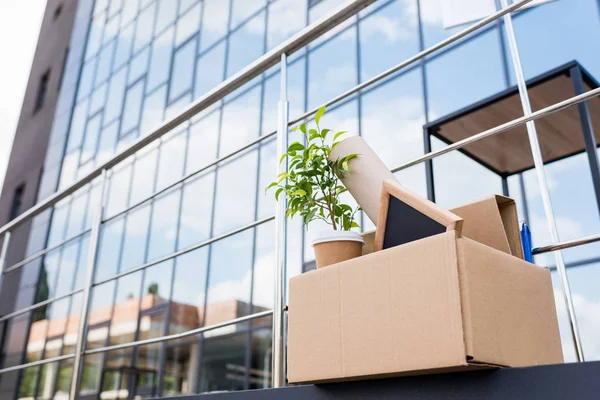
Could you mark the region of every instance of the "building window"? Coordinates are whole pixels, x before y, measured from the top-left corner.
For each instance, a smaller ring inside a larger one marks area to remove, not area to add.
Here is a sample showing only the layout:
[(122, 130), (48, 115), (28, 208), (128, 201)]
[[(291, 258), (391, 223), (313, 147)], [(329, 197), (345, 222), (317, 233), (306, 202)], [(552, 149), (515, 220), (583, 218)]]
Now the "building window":
[(59, 16), (60, 16), (62, 12), (63, 6), (62, 4), (59, 4), (56, 8), (53, 15), (53, 20), (57, 20)]
[(34, 109), (34, 113), (41, 109), (43, 107), (48, 89), (49, 82), (50, 78), (50, 70), (48, 69), (42, 76), (40, 80)]
[(20, 214), (21, 208), (23, 202), (23, 198), (25, 190), (25, 183), (21, 183), (14, 191), (13, 198), (10, 210), (9, 220), (13, 220)]

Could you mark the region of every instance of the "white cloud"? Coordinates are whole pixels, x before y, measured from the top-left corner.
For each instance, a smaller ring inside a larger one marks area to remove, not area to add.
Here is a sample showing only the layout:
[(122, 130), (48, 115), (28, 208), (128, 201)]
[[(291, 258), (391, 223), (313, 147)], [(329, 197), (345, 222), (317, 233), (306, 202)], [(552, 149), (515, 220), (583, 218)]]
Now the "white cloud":
[[(584, 347), (584, 354), (587, 360), (596, 360), (600, 359), (600, 341), (597, 334), (600, 330), (600, 301), (595, 301), (575, 292), (572, 297), (580, 332), (580, 336)], [(576, 360), (574, 347), (569, 326), (568, 318), (562, 292), (556, 289), (554, 293), (561, 336), (565, 361), (572, 362)]]
[(0, 101), (0, 187), (3, 181), (6, 167), (10, 153), (14, 133), (20, 113), (23, 98), (33, 58), (45, 5), (45, 0), (33, 0), (29, 1), (4, 1), (0, 3), (0, 54), (10, 55), (10, 62), (3, 62), (0, 77), (0, 86), (1, 90)]

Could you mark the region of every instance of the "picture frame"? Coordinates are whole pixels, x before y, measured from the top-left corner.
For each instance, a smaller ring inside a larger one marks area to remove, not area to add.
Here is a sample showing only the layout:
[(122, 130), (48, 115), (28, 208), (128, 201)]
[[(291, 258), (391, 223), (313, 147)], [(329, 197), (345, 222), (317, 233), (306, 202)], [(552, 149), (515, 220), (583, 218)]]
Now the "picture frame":
[(379, 211), (373, 251), (378, 251), (400, 245), (448, 231), (456, 231), (460, 238), (463, 219), (458, 216), (415, 193), (392, 180), (384, 180), (382, 186)]

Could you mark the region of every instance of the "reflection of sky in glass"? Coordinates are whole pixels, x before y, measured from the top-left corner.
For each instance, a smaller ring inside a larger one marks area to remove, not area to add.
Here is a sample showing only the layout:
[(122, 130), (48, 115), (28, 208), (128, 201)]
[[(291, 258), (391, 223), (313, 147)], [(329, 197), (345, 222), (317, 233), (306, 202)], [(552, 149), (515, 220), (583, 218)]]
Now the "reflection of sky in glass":
[[(89, 33), (61, 176), (62, 188), (137, 138), (184, 108), (232, 74), (301, 29), (308, 19), (313, 22), (345, 1), (324, 0), (308, 11), (304, 0), (232, 0), (231, 16), (227, 0), (147, 1), (139, 2), (126, 0), (120, 17), (114, 2), (100, 2)], [(495, 25), (484, 33), (427, 60), (423, 70), (419, 63), (335, 107), (324, 117), (324, 125), (362, 135), (390, 168), (423, 154), (422, 125), (496, 93), (516, 82), (500, 25)], [(262, 188), (272, 179), (276, 162), (273, 142), (220, 166), (216, 174), (209, 173), (156, 201), (153, 207), (145, 206), (103, 227), (98, 258), (97, 278), (106, 278), (121, 268), (129, 268), (145, 262), (146, 236), (150, 234), (149, 260), (174, 251), (176, 242), (183, 248), (222, 233), (274, 213), (272, 193), (265, 196)], [(303, 50), (290, 57), (288, 91), (292, 118), (322, 103), (419, 51), (421, 40), (426, 48), (463, 28), (443, 29), (440, 0), (420, 0), (422, 39), (419, 35), (417, 0), (380, 0), (312, 44), (310, 53)], [(134, 165), (113, 173), (106, 213), (108, 217), (182, 176), (197, 169), (219, 157), (276, 128), (280, 78), (277, 66), (229, 96), (225, 105), (217, 104), (195, 120), (189, 131), (163, 144), (161, 150), (138, 155)], [(598, 4), (592, 0), (559, 0), (516, 15), (515, 28), (527, 79), (571, 60), (578, 60), (595, 78), (600, 78), (600, 59), (588, 43), (600, 30)], [(257, 237), (253, 244), (252, 230), (212, 245), (208, 301), (238, 298), (249, 302), (251, 291), (256, 305), (267, 306), (271, 303), (272, 223), (256, 229)], [(579, 155), (546, 166), (560, 237), (564, 240), (600, 232), (600, 222), (586, 156)], [(434, 160), (436, 200), (448, 208), (502, 191), (500, 178), (456, 151)], [(586, 353), (590, 359), (598, 358), (598, 304), (596, 271), (599, 265), (569, 268)], [(521, 220), (525, 198), (535, 246), (550, 242), (535, 171), (524, 172), (525, 193), (521, 193), (517, 175), (508, 179), (510, 195), (518, 201)], [(201, 306), (204, 300), (208, 248), (189, 254), (189, 260), (175, 271), (175, 300)], [(54, 244), (79, 230), (86, 219), (87, 197), (78, 195), (55, 210), (48, 244)], [(289, 277), (301, 271), (301, 262), (314, 258), (310, 242), (321, 226), (315, 225), (305, 235), (298, 220), (289, 222)], [(60, 266), (49, 272), (60, 282), (53, 290), (64, 293), (71, 281), (66, 275), (76, 273), (77, 288), (83, 284), (86, 256), (83, 250), (76, 268), (74, 251), (65, 249)], [(425, 166), (419, 165), (395, 174), (402, 183), (425, 196)], [(597, 257), (600, 243), (563, 252), (567, 263)], [(554, 265), (552, 254), (536, 257), (539, 264)], [(112, 302), (112, 295), (107, 288), (102, 301)], [(445, 145), (433, 138), (434, 150)], [(210, 221), (215, 196), (213, 230)], [(255, 286), (250, 286), (253, 262)], [(373, 227), (365, 217), (365, 229)]]

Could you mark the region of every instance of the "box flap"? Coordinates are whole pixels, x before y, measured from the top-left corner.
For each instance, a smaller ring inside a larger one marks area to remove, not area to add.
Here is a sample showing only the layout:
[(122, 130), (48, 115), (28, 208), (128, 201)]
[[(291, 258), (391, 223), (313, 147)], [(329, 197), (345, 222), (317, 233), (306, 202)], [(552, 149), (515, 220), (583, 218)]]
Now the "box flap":
[(451, 231), (306, 273), (290, 279), (288, 355), (288, 380), (293, 383), (332, 380), (349, 377), (368, 376), (464, 365), (466, 361), (457, 268), (456, 233)]
[(508, 240), (506, 230), (499, 208), (496, 195), (449, 210), (453, 213), (463, 218), (462, 235), (491, 247), (512, 255), (511, 247)]
[(478, 362), (516, 367), (557, 363), (563, 362), (563, 358), (550, 274), (549, 270), (529, 263), (466, 238), (458, 238), (459, 271), (464, 322), (468, 353), (473, 357), (473, 362)]
[(523, 259), (524, 256), (522, 244), (516, 203), (513, 199), (507, 197), (495, 195), (501, 216), (502, 221), (512, 255)]

